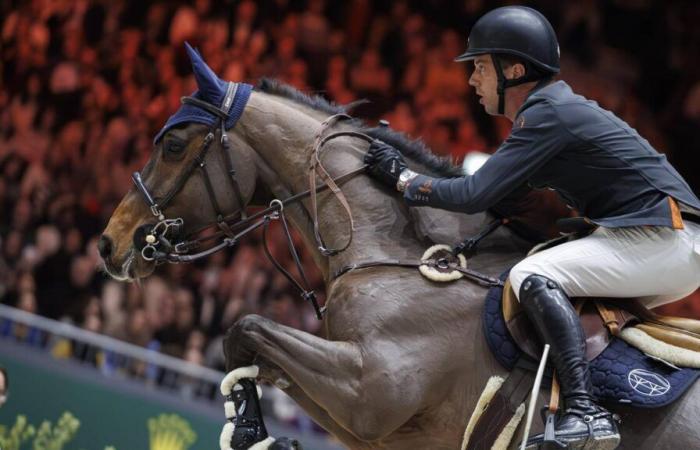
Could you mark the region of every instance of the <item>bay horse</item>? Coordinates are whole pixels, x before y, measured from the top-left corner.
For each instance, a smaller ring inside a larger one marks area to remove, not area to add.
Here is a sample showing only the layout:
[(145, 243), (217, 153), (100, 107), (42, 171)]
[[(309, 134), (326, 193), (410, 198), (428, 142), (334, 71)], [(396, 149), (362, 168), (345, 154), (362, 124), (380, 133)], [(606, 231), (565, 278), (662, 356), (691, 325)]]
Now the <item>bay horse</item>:
[[(284, 213), (302, 237), (324, 279), (327, 296), (322, 338), (285, 326), (257, 315), (246, 315), (230, 328), (224, 343), (227, 370), (255, 364), (261, 368), (258, 377), (283, 389), (320, 425), (350, 449), (459, 449), (467, 422), (488, 379), (494, 375), (507, 375), (489, 351), (483, 334), (481, 317), (485, 288), (465, 280), (442, 284), (427, 280), (413, 268), (386, 266), (350, 270), (335, 276), (340, 269), (368, 261), (418, 258), (432, 243), (451, 243), (477, 232), (492, 219), (485, 213), (467, 215), (428, 208), (408, 208), (398, 193), (387, 189), (361, 172), (343, 181), (340, 187), (352, 212), (352, 225), (337, 196), (325, 190), (317, 197), (318, 226), (328, 247), (343, 247), (352, 232), (352, 240), (344, 251), (328, 256), (316, 243), (310, 198), (285, 205)], [(247, 205), (265, 205), (276, 199), (285, 199), (307, 189), (312, 146), (328, 117), (346, 111), (318, 97), (309, 97), (281, 83), (266, 80), (252, 92), (236, 126), (230, 129), (230, 147), (224, 148), (217, 138), (210, 143), (213, 149), (199, 162), (207, 165), (208, 182), (198, 175), (179, 182), (179, 175), (201, 155), (202, 142), (207, 138), (208, 126), (190, 121), (169, 129), (155, 145), (141, 181), (155, 198), (166, 196), (179, 183), (167, 207), (167, 215), (183, 219), (176, 225), (189, 235), (211, 223), (218, 211), (207, 198), (213, 193), (220, 213), (237, 214)], [(611, 408), (622, 416), (622, 449), (691, 449), (700, 443), (700, 388), (696, 384), (676, 404), (642, 413), (618, 405)], [(101, 239), (100, 248), (109, 275), (129, 281), (150, 275), (156, 263), (136, 249), (134, 236), (153, 221), (153, 212), (143, 200), (143, 193), (133, 187), (116, 208)], [(369, 128), (357, 121), (342, 121), (332, 129), (362, 132), (398, 147), (414, 171), (441, 176), (456, 176), (456, 168), (434, 156), (422, 145), (386, 128)], [(530, 245), (503, 226), (481, 242), (478, 253), (468, 262), (471, 268), (494, 276), (518, 262)], [(331, 178), (361, 167), (368, 142), (349, 135), (330, 141), (321, 159)], [(235, 166), (238, 193), (232, 194), (227, 164)], [(516, 448), (519, 432), (509, 448)]]

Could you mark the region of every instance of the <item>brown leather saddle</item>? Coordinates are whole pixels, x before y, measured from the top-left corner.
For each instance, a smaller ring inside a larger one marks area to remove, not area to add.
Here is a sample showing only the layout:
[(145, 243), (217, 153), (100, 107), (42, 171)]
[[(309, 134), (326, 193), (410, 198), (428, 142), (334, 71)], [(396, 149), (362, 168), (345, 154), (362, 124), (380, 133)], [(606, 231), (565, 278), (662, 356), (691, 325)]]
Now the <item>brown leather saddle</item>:
[[(635, 298), (592, 298), (576, 299), (571, 299), (579, 314), (587, 339), (587, 357), (590, 361), (600, 354), (608, 345), (612, 337), (618, 335), (622, 329), (628, 326), (634, 326), (654, 338), (674, 346), (700, 352), (700, 320), (659, 315), (648, 309)], [(502, 308), (505, 323), (514, 340), (522, 351), (536, 360), (540, 359), (542, 347), (533, 328), (519, 303), (508, 279), (503, 289)]]
[[(618, 336), (621, 330), (628, 326), (632, 326), (661, 341), (674, 346), (700, 352), (700, 320), (658, 315), (644, 306), (637, 298), (573, 298), (572, 302), (579, 314), (584, 331), (587, 337), (587, 357), (590, 361), (600, 354), (608, 345), (613, 336)], [(522, 310), (508, 279), (503, 289), (502, 308), (504, 318), (507, 328), (522, 351), (536, 360), (540, 359), (541, 345), (537, 339), (534, 329)], [(582, 216), (557, 220), (557, 227), (564, 235), (539, 245), (530, 251), (530, 255), (566, 242), (582, 238), (593, 232), (596, 226)], [(672, 207), (679, 208), (674, 201)]]

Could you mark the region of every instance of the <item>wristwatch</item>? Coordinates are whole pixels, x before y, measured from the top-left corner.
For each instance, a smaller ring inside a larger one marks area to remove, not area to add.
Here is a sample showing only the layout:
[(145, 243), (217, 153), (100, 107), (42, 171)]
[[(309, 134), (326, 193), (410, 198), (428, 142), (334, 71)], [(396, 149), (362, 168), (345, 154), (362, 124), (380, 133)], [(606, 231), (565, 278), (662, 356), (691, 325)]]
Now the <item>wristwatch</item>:
[(399, 178), (396, 184), (396, 189), (400, 192), (404, 192), (408, 185), (410, 181), (418, 175), (417, 173), (412, 171), (409, 169), (404, 169), (399, 176)]

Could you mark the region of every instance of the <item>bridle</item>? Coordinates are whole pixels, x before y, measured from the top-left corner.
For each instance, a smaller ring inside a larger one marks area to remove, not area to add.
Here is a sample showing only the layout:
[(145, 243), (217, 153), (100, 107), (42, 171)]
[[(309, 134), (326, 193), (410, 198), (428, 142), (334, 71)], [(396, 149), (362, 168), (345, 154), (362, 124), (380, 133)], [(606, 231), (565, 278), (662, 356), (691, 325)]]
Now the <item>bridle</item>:
[[(337, 114), (324, 121), (313, 145), (312, 161), (309, 167), (309, 189), (282, 200), (274, 199), (268, 207), (249, 216), (245, 213), (245, 206), (233, 164), (231, 144), (226, 131), (227, 119), (230, 124), (231, 114), (237, 114), (230, 129), (240, 117), (247, 101), (247, 95), (242, 101), (237, 101), (238, 84), (230, 82), (220, 107), (191, 96), (183, 97), (180, 102), (200, 108), (216, 117), (215, 123), (211, 125), (194, 158), (177, 178), (172, 188), (161, 199), (152, 195), (139, 172), (134, 172), (132, 180), (158, 223), (141, 226), (134, 234), (134, 244), (145, 261), (177, 263), (192, 262), (234, 245), (244, 236), (259, 228), (263, 228), (263, 245), (266, 255), (277, 269), (300, 291), (303, 298), (313, 304), (317, 317), (321, 319), (323, 310), (319, 307), (314, 293), (310, 287), (292, 238), (284, 212), (285, 206), (310, 196), (315, 239), (319, 250), (324, 256), (332, 256), (346, 249), (352, 241), (353, 220), (349, 205), (338, 185), (365, 170), (365, 164), (336, 178), (331, 177), (321, 163), (320, 157), (323, 148), (330, 140), (345, 136), (356, 137), (372, 143), (373, 137), (354, 131), (341, 131), (326, 135), (326, 131), (338, 121), (350, 119), (346, 114)], [(202, 174), (209, 198), (216, 215), (215, 221), (194, 233), (216, 226), (219, 230), (207, 236), (183, 239), (184, 220), (180, 217), (168, 219), (164, 212), (189, 179), (198, 169)], [(343, 247), (335, 249), (326, 247), (319, 228), (316, 197), (317, 193), (329, 188), (339, 200), (349, 216), (351, 228), (348, 241)], [(215, 138), (218, 127), (220, 131), (220, 147), (224, 155), (230, 183), (240, 209), (231, 215), (225, 216), (217, 200), (205, 160)], [(297, 281), (271, 254), (267, 241), (267, 230), (272, 220), (280, 220), (288, 245), (301, 279)], [(220, 241), (201, 251), (197, 251), (202, 245), (216, 240)], [(323, 182), (316, 185), (317, 177)]]
[[(137, 189), (142, 195), (151, 212), (158, 222), (149, 229), (139, 229), (134, 237), (134, 245), (141, 250), (141, 256), (148, 261), (173, 260), (167, 256), (183, 253), (180, 242), (173, 244), (170, 240), (180, 236), (184, 223), (183, 218), (167, 219), (163, 212), (182, 189), (194, 172), (199, 169), (202, 174), (207, 193), (216, 215), (216, 224), (221, 231), (228, 235), (233, 234), (226, 220), (215, 194), (206, 162), (206, 157), (216, 134), (216, 128), (220, 126), (220, 143), (229, 176), (228, 178), (239, 205), (241, 218), (245, 218), (245, 209), (231, 154), (231, 146), (226, 130), (226, 123), (238, 91), (238, 83), (228, 83), (226, 92), (220, 108), (191, 96), (182, 98), (182, 103), (192, 105), (202, 109), (216, 117), (214, 124), (210, 127), (195, 156), (185, 169), (177, 178), (172, 188), (160, 199), (156, 200), (145, 184), (139, 172), (134, 172), (132, 179)], [(235, 108), (232, 112), (240, 116), (242, 108)]]

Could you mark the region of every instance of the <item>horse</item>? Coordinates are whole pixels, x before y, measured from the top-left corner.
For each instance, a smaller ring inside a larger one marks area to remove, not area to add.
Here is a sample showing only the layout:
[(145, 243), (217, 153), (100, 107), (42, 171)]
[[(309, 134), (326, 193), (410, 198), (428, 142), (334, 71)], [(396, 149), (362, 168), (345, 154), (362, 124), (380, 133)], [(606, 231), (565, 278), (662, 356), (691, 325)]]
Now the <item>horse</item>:
[[(437, 176), (456, 176), (459, 172), (446, 161), (434, 156), (423, 144), (385, 127), (370, 127), (357, 120), (341, 120), (330, 127), (346, 134), (328, 142), (320, 160), (333, 179), (354, 170), (355, 175), (338, 182), (349, 209), (330, 190), (319, 191), (315, 202), (319, 220), (315, 221), (310, 197), (284, 204), (284, 213), (303, 240), (323, 276), (327, 297), (321, 338), (283, 325), (257, 315), (244, 316), (229, 329), (224, 342), (227, 371), (254, 364), (260, 368), (257, 377), (282, 389), (325, 429), (350, 449), (460, 449), (466, 424), (489, 377), (508, 375), (491, 354), (484, 337), (481, 316), (485, 287), (465, 280), (439, 284), (424, 277), (414, 268), (387, 265), (361, 267), (367, 261), (416, 259), (433, 243), (455, 242), (461, 236), (474, 235), (493, 219), (489, 213), (466, 214), (427, 208), (408, 208), (399, 193), (389, 190), (360, 171), (368, 144), (352, 133), (362, 133), (399, 147), (412, 170)], [(305, 191), (309, 184), (308, 174), (314, 143), (327, 127), (328, 117), (347, 112), (346, 108), (304, 94), (282, 83), (265, 80), (252, 92), (236, 126), (228, 130), (231, 145), (225, 146), (217, 138), (211, 141), (212, 150), (202, 157), (201, 149), (210, 129), (201, 123), (186, 122), (172, 128), (157, 142), (140, 181), (154, 198), (168, 196), (167, 214), (183, 219), (175, 225), (190, 235), (212, 223), (219, 214), (240, 216), (248, 205), (267, 205)], [(612, 408), (623, 420), (621, 449), (665, 449), (694, 448), (700, 440), (700, 388), (696, 384), (677, 403), (642, 413), (618, 404)], [(101, 237), (100, 249), (107, 272), (117, 279), (132, 280), (149, 276), (156, 262), (135, 245), (135, 234), (152, 223), (155, 213), (136, 184), (119, 203)], [(469, 268), (488, 274), (499, 274), (522, 258), (531, 245), (507, 227), (501, 227), (480, 242), (478, 251), (469, 261)], [(207, 166), (206, 176), (181, 177), (187, 166)], [(316, 227), (328, 248), (347, 248), (330, 253), (318, 245)], [(232, 192), (228, 167), (235, 167), (237, 194)], [(199, 92), (206, 91), (199, 77)], [(516, 438), (509, 448), (516, 448)]]

